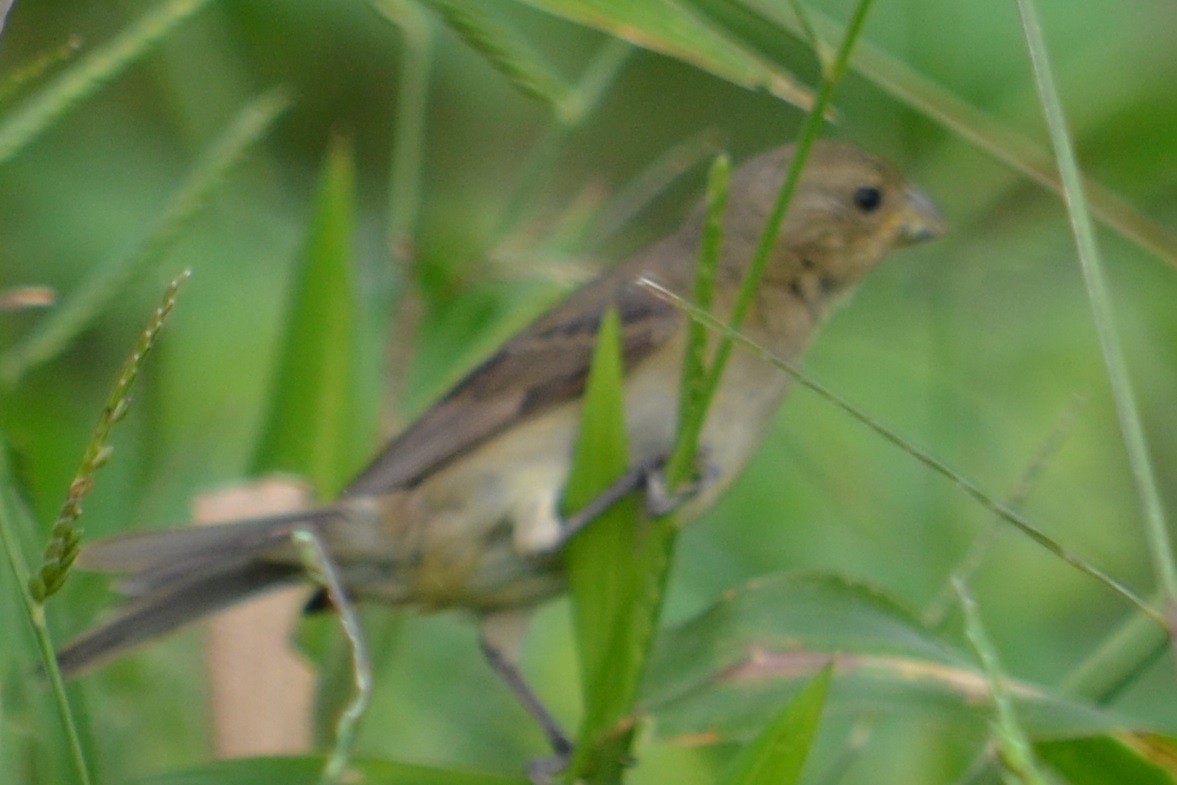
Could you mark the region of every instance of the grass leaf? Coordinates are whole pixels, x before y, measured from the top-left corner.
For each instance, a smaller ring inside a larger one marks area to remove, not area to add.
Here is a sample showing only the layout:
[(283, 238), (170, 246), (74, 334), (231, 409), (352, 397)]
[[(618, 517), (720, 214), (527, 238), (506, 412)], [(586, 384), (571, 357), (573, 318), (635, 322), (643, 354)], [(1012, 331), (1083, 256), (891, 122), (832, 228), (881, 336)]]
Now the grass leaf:
[(1143, 524), (1157, 576), (1165, 594), (1166, 616), (1170, 629), (1177, 624), (1177, 564), (1129, 373), (1117, 331), (1090, 214), (1075, 154), (1066, 125), (1062, 106), (1049, 61), (1041, 28), (1032, 0), (1017, 0), (1046, 120), (1056, 157), (1080, 261), (1130, 467), (1144, 514)]
[(745, 87), (766, 89), (781, 98), (803, 108), (811, 108), (814, 95), (790, 73), (763, 58), (704, 19), (699, 18), (684, 8), (666, 0), (521, 0), (529, 4), (579, 23), (595, 27), (639, 46), (666, 54), (694, 65)]
[(84, 57), (33, 98), (11, 118), (0, 124), (0, 166), (10, 160), (62, 117), (65, 113), (96, 92), (149, 52), (184, 22), (208, 4), (211, 0), (171, 0), (158, 5), (124, 30), (113, 40)]
[(1177, 742), (1173, 738), (1150, 736), (1127, 738), (1107, 736), (1048, 741), (1035, 745), (1035, 750), (1039, 757), (1063, 776), (1070, 785), (1173, 785), (1177, 782)]
[[(1052, 192), (1062, 196), (1063, 186), (1056, 169), (1051, 166), (1049, 153), (1037, 144), (995, 119), (939, 83), (932, 77), (906, 64), (870, 42), (864, 40), (856, 49), (851, 65), (855, 72), (950, 132)], [(1098, 183), (1086, 179), (1084, 183), (1088, 198), (1097, 216), (1107, 225), (1141, 247), (1155, 254), (1172, 266), (1177, 267), (1177, 233), (1147, 216)], [(742, 5), (751, 5), (760, 10), (764, 17), (800, 39), (808, 38), (804, 25), (794, 17), (779, 12), (780, 3), (737, 1)], [(844, 26), (810, 6), (807, 14), (821, 36), (832, 38), (840, 34)]]
[(355, 377), (357, 302), (354, 280), (355, 174), (350, 145), (336, 138), (327, 153), (293, 293), (268, 422), (255, 463), (256, 471), (277, 469), (307, 476), (319, 498), (329, 498), (341, 489), (362, 457), (359, 445), (365, 445), (358, 432)]
[(20, 343), (0, 358), (0, 380), (13, 385), (31, 369), (53, 358), (96, 319), (110, 302), (124, 292), (126, 286), (163, 259), (226, 175), (269, 130), (291, 103), (282, 90), (275, 90), (262, 95), (250, 102), (212, 143), (187, 178), (169, 199), (156, 225), (133, 252), (95, 270)]
[(572, 89), (522, 36), (473, 4), (448, 0), (423, 0), (426, 4), (434, 9), (449, 27), (455, 31), (467, 45), (483, 56), (522, 93), (547, 105), (560, 116), (566, 112), (566, 102)]
[(1066, 563), (1098, 581), (1161, 627), (1167, 626), (1164, 617), (1125, 584), (1078, 554), (1072, 551), (1031, 523), (1021, 514), (985, 491), (979, 485), (843, 399), (830, 389), (812, 379), (793, 364), (772, 354), (738, 332), (653, 281), (644, 278), (641, 283), (689, 314), (692, 319), (703, 321), (711, 329), (729, 336), (735, 342), (761, 355), (764, 359), (792, 377), (795, 381), (854, 418), (937, 474), (953, 482), (963, 493), (1004, 522), (1011, 525), (1033, 541)]
[[(301, 756), (236, 759), (214, 762), (186, 769), (161, 773), (135, 781), (135, 785), (256, 785), (260, 783), (282, 783), (286, 785), (319, 785), (325, 759), (321, 756)], [(345, 782), (354, 780), (369, 785), (531, 785), (525, 777), (445, 769), (378, 760), (358, 760), (351, 763)]]
[[(580, 660), (585, 709), (568, 778), (586, 777), (594, 781), (609, 782), (620, 776), (632, 737), (632, 726), (619, 724), (629, 715), (645, 660), (645, 649), (651, 633), (644, 625), (650, 614), (640, 587), (651, 566), (644, 563), (641, 542), (648, 539), (650, 530), (640, 513), (636, 497), (631, 495), (603, 513), (570, 541), (564, 554)], [(572, 469), (565, 488), (563, 508), (570, 512), (581, 508), (628, 469), (625, 431), (619, 320), (611, 309), (602, 320), (587, 387)]]
[[(992, 717), (989, 679), (971, 656), (946, 636), (927, 627), (913, 611), (882, 589), (834, 575), (814, 573), (775, 573), (728, 590), (708, 608), (661, 634), (651, 656), (640, 705), (654, 717), (657, 734), (668, 743), (686, 745), (714, 744), (753, 739), (789, 698), (833, 659), (838, 677), (831, 687), (829, 706), (840, 716), (885, 712), (888, 716), (930, 719), (956, 729), (980, 730)], [(1173, 719), (1158, 726), (1153, 718), (1128, 716), (1072, 698), (1050, 688), (1010, 678), (1006, 684), (1009, 699), (1029, 737), (1034, 741), (1130, 732), (1173, 731), (1177, 726)]]
[(796, 694), (766, 727), (759, 736), (741, 750), (720, 781), (721, 785), (792, 785), (799, 781), (802, 769), (817, 733), (829, 683), (833, 672), (832, 661)]
[(1014, 780), (1025, 785), (1046, 785), (1046, 781), (1038, 769), (1030, 744), (1011, 699), (1008, 678), (1002, 670), (996, 651), (983, 627), (976, 604), (967, 590), (963, 581), (957, 579), (953, 585), (964, 611), (966, 635), (981, 664), (996, 717), (990, 722), (993, 740), (1007, 780)]

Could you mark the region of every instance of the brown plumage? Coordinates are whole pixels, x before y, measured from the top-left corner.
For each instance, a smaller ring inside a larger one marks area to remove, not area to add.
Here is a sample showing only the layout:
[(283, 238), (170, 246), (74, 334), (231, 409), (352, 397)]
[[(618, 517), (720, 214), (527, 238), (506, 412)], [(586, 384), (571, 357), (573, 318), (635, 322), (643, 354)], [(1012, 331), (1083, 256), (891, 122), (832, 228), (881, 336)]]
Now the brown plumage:
[[(126, 535), (90, 544), (79, 559), (81, 567), (127, 575), (118, 588), (130, 598), (115, 618), (78, 638), (58, 655), (67, 674), (257, 592), (299, 580), (302, 572), (288, 537), (297, 526), (313, 526), (323, 536), (354, 598), (431, 608), (462, 607), (485, 613), (531, 605), (561, 590), (562, 578), (552, 553), (563, 541), (557, 506), (576, 434), (580, 400), (601, 315), (611, 306), (621, 315), (630, 464), (649, 465), (666, 454), (672, 439), (686, 319), (635, 281), (644, 275), (679, 293), (689, 293), (703, 218), (697, 209), (678, 231), (576, 291), (507, 342), (390, 443), (330, 507), (282, 517)], [(827, 140), (814, 146), (743, 331), (774, 354), (797, 361), (833, 305), (852, 290), (888, 250), (937, 235), (943, 227), (928, 201), (887, 163), (852, 146)], [(695, 510), (709, 503), (738, 473), (759, 442), (788, 386), (788, 378), (750, 353), (735, 352), (700, 439), (713, 478), (690, 505)], [(716, 315), (726, 316), (790, 159), (791, 146), (756, 156), (736, 170), (731, 181), (715, 300)]]

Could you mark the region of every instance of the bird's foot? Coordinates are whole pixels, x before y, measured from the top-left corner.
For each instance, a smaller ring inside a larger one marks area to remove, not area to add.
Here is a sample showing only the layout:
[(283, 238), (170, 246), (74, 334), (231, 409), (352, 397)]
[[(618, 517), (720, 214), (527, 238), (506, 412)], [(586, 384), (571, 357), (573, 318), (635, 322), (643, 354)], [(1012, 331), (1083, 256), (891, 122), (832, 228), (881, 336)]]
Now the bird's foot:
[(570, 762), (571, 748), (567, 752), (559, 753), (546, 757), (533, 760), (528, 763), (527, 770), (527, 776), (534, 785), (553, 785), (557, 776), (566, 770)]
[(670, 491), (664, 474), (665, 456), (632, 468), (583, 507), (563, 520), (559, 540), (546, 550), (553, 552), (558, 551), (570, 539), (623, 497), (639, 489), (644, 491), (646, 512), (653, 517), (664, 515), (678, 509), (712, 484), (719, 474), (717, 466), (706, 461), (701, 452), (699, 470), (690, 482)]
[(644, 479), (646, 512), (653, 517), (659, 517), (674, 512), (704, 491), (717, 479), (719, 474), (718, 467), (706, 461), (701, 453), (698, 471), (693, 478), (672, 491), (669, 487), (664, 471), (664, 462), (660, 462), (647, 471)]

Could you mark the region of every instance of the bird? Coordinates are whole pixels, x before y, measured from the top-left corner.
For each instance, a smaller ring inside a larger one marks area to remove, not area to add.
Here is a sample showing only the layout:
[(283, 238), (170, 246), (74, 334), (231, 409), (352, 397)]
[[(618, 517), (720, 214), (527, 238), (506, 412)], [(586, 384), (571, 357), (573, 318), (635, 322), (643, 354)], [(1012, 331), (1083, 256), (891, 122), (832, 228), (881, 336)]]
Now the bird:
[[(606, 311), (619, 315), (625, 425), (631, 470), (604, 503), (627, 491), (642, 492), (653, 504), (658, 469), (672, 446), (688, 319), (680, 309), (641, 284), (644, 278), (685, 297), (691, 292), (707, 206), (701, 203), (688, 213), (680, 228), (582, 286), (514, 335), (390, 441), (330, 504), (292, 513), (197, 527), (185, 526), (120, 534), (85, 545), (76, 563), (83, 569), (122, 575), (115, 588), (125, 598), (114, 617), (83, 633), (56, 653), (62, 673), (71, 677), (135, 646), (259, 593), (308, 580), (293, 533), (310, 530), (324, 545), (350, 600), (427, 610), (464, 609), (483, 622), (483, 651), (544, 729), (556, 753), (568, 753), (569, 743), (520, 678), (515, 663), (491, 633), (494, 620), (531, 608), (565, 589), (559, 552), (576, 530), (591, 523), (591, 515), (561, 515), (561, 493), (570, 467), (592, 352)], [(940, 236), (946, 227), (929, 198), (886, 160), (844, 141), (819, 140), (812, 145), (742, 326), (743, 334), (767, 351), (793, 364), (800, 361), (819, 327), (889, 251)], [(790, 378), (755, 353), (736, 349), (718, 387), (698, 441), (702, 467), (681, 512), (689, 518), (704, 509), (733, 481), (756, 450), (789, 387)], [(730, 174), (711, 313), (726, 321), (796, 149), (787, 144), (752, 157)]]

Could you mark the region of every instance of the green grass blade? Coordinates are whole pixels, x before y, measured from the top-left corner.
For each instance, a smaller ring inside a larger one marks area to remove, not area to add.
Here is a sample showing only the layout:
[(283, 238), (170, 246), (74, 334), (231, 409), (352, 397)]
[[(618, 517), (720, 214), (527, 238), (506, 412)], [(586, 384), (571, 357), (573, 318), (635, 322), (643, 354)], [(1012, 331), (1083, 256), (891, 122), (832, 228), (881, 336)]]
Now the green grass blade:
[(741, 751), (720, 780), (720, 785), (793, 785), (800, 780), (801, 771), (817, 733), (833, 668), (832, 661), (801, 689), (766, 727), (758, 737)]
[[(47, 628), (43, 605), (36, 600), (29, 589), (29, 576), (17, 529), (24, 518), (22, 528), (33, 529), (28, 513), (17, 500), (15, 476), (9, 463), (7, 440), (0, 442), (0, 541), (20, 595), (21, 603), (26, 612), (53, 697), (55, 707), (65, 736), (64, 745), (59, 748), (71, 762), (75, 781), (81, 785), (89, 785), (91, 779), (89, 766), (61, 675), (56, 667), (55, 650)], [(44, 740), (46, 747), (52, 742)]]
[(1142, 676), (1147, 669), (1160, 660), (1170, 645), (1168, 636), (1151, 618), (1134, 612), (1119, 625), (1061, 680), (1061, 689), (1068, 693), (1086, 697), (1100, 704), (1107, 704), (1114, 700), (1129, 686)]
[(163, 258), (227, 174), (268, 131), (290, 103), (284, 92), (277, 90), (264, 94), (250, 102), (208, 149), (181, 187), (172, 195), (155, 227), (134, 252), (96, 270), (23, 340), (0, 360), (0, 380), (14, 385), (26, 372), (56, 356), (75, 337), (98, 317), (107, 304), (122, 293), (127, 285)]
[[(676, 745), (718, 744), (749, 741), (759, 735), (788, 699), (832, 660), (838, 673), (828, 696), (829, 714), (934, 720), (948, 727), (977, 732), (994, 717), (987, 678), (975, 659), (957, 643), (958, 631), (939, 632), (928, 627), (911, 607), (884, 589), (830, 573), (769, 573), (725, 590), (709, 607), (659, 634), (642, 688), (642, 709), (654, 717), (653, 730), (662, 741)], [(1026, 733), (1033, 741), (1112, 734), (1137, 735), (1151, 731), (1173, 731), (1175, 720), (1150, 713), (1107, 709), (1065, 696), (1057, 689), (1012, 678), (1004, 685)]]
[(762, 88), (795, 105), (808, 109), (813, 105), (813, 94), (789, 72), (760, 56), (707, 20), (674, 3), (656, 0), (522, 0), (528, 4), (576, 22), (600, 29), (636, 45), (680, 59), (735, 83), (750, 88)]
[[(1032, 141), (1005, 126), (927, 76), (864, 40), (856, 48), (851, 67), (861, 76), (959, 137), (1050, 191), (1062, 195), (1062, 184), (1048, 152)], [(1171, 266), (1177, 267), (1177, 233), (1153, 220), (1098, 183), (1086, 179), (1085, 186), (1088, 200), (1100, 220), (1134, 243), (1158, 256)], [(808, 37), (803, 26), (797, 19), (775, 11), (775, 6), (762, 6), (765, 14), (782, 29), (801, 39)], [(811, 6), (807, 13), (822, 35), (832, 38), (840, 33), (843, 27)]]
[(1082, 180), (1047, 53), (1041, 26), (1032, 0), (1017, 0), (1041, 101), (1062, 181), (1067, 206), (1099, 340), (1132, 473), (1143, 510), (1145, 531), (1156, 574), (1166, 596), (1167, 616), (1171, 626), (1177, 620), (1177, 568), (1167, 524), (1129, 374), (1118, 336), (1089, 208), (1083, 189)]
[[(788, 58), (782, 56), (782, 42), (793, 34), (784, 30), (763, 14), (745, 4), (728, 0), (688, 0), (693, 11), (706, 18), (715, 26), (772, 62), (783, 66)], [(790, 0), (789, 5), (793, 10), (798, 23), (797, 37), (801, 38), (815, 53), (822, 67), (822, 77), (828, 77), (833, 66), (834, 54), (818, 35), (807, 11), (798, 0)]]
[(42, 91), (11, 118), (0, 124), (0, 165), (10, 160), (71, 109), (90, 96), (147, 53), (193, 15), (209, 4), (210, 0), (171, 0), (157, 6), (111, 41), (83, 58)]
[(522, 93), (549, 106), (559, 115), (564, 112), (565, 102), (571, 90), (568, 84), (531, 46), (522, 36), (473, 4), (451, 0), (423, 0), (426, 4), (434, 9), (449, 27), (455, 31), (467, 45), (483, 56)]
[(398, 104), (393, 127), (387, 222), (388, 239), (394, 263), (406, 266), (411, 264), (421, 209), (423, 169), (430, 73), (434, 54), (433, 32), (427, 15), (414, 4), (397, 0), (371, 0), (371, 4), (381, 15), (399, 28), (405, 41), (398, 87)]
[(51, 530), (51, 540), (40, 567), (32, 576), (28, 576), (15, 522), (24, 515), (10, 493), (15, 484), (7, 460), (7, 445), (0, 441), (0, 538), (13, 575), (18, 578), (20, 596), (29, 618), (41, 658), (41, 668), (47, 679), (66, 736), (67, 744), (78, 782), (86, 785), (90, 782), (89, 767), (57, 663), (44, 612), (44, 602), (63, 586), (77, 553), (81, 535), (77, 522), (82, 512), (81, 499), (92, 487), (94, 474), (110, 457), (112, 448), (106, 443), (110, 430), (126, 413), (130, 400), (130, 393), (142, 363), (153, 346), (160, 330), (173, 307), (176, 293), (189, 274), (185, 272), (168, 287), (161, 304), (155, 311), (117, 377), (60, 512)]
[(990, 696), (994, 704), (996, 717), (991, 724), (998, 755), (1007, 774), (1015, 781), (1024, 785), (1046, 785), (1046, 781), (1038, 770), (1029, 741), (1022, 727), (1012, 704), (1007, 686), (1008, 679), (1002, 670), (996, 652), (984, 630), (976, 604), (967, 590), (964, 583), (958, 580), (953, 584), (964, 612), (966, 635), (980, 661), (988, 683)]
[(258, 472), (276, 469), (306, 476), (319, 498), (329, 498), (339, 491), (355, 469), (365, 442), (358, 435), (355, 374), (357, 327), (354, 277), (355, 173), (350, 145), (337, 140), (331, 144), (324, 164), (294, 290), (267, 424), (254, 466)]
[[(648, 605), (660, 603), (660, 594), (646, 591), (648, 576), (656, 572), (645, 556), (654, 531), (643, 519), (633, 495), (606, 511), (569, 542), (564, 555), (581, 666), (585, 710), (568, 774), (569, 781), (616, 782), (621, 775), (632, 739), (633, 727), (624, 720), (631, 713), (657, 613)], [(615, 312), (609, 311), (602, 322), (585, 397), (580, 430), (564, 498), (564, 510), (580, 509), (628, 468), (624, 420), (619, 323)]]
[[(679, 390), (677, 438), (666, 464), (665, 472), (667, 485), (672, 489), (689, 480), (695, 468), (696, 445), (709, 401), (707, 395), (707, 366), (706, 349), (709, 333), (702, 323), (690, 319)], [(715, 276), (722, 239), (722, 224), (727, 201), (730, 161), (726, 155), (720, 155), (714, 161), (709, 174), (707, 194), (707, 211), (698, 257), (693, 295), (695, 306), (706, 313), (710, 311), (713, 298)]]
[(25, 87), (39, 80), (51, 70), (75, 57), (82, 45), (78, 37), (72, 37), (64, 43), (38, 55), (0, 79), (0, 105), (6, 104)]
[(1067, 563), (1098, 581), (1144, 614), (1160, 627), (1167, 628), (1165, 618), (1124, 584), (1046, 535), (1017, 512), (984, 491), (976, 484), (886, 426), (867, 415), (824, 386), (809, 377), (794, 365), (759, 346), (754, 342), (653, 281), (643, 278), (640, 283), (687, 313), (690, 318), (703, 321), (711, 329), (728, 335), (737, 343), (753, 351), (792, 377), (795, 381), (854, 418), (937, 474), (951, 481), (966, 495), (1003, 521), (1013, 526), (1036, 543)]
[(1149, 739), (1143, 746), (1139, 737), (1127, 740), (1109, 736), (1041, 742), (1034, 747), (1039, 757), (1064, 777), (1069, 785), (1172, 785), (1177, 781), (1176, 745), (1171, 738)]
[(722, 334), (700, 396), (705, 403), (694, 411), (692, 419), (681, 423), (674, 453), (694, 455), (709, 405), (719, 385), (733, 346), (733, 335), (739, 328), (753, 299), (800, 177), (809, 150), (820, 134), (826, 111), (832, 104), (833, 95), (848, 66), (851, 56), (872, 4), (872, 0), (859, 0), (840, 43), (832, 65), (824, 77), (815, 101), (797, 138), (790, 166), (767, 219), (729, 318), (730, 329)]
[[(203, 764), (190, 768), (151, 775), (134, 781), (134, 785), (256, 785), (260, 783), (281, 783), (285, 785), (319, 785), (325, 759), (317, 755), (293, 757), (264, 757), (226, 760)], [(445, 769), (373, 759), (352, 761), (345, 782), (361, 782), (367, 785), (530, 785), (530, 781), (523, 776)]]
[[(628, 463), (625, 431), (618, 315), (611, 309), (602, 321), (586, 390), (581, 424), (563, 499), (563, 508), (570, 512), (582, 508), (626, 470)], [(574, 619), (581, 661), (583, 683), (588, 690), (604, 669), (608, 625), (624, 595), (623, 587), (608, 573), (603, 576), (579, 568), (586, 563), (609, 563), (616, 535), (605, 530), (622, 525), (598, 519), (569, 544), (569, 584), (574, 596)], [(623, 515), (611, 515), (609, 519), (615, 521), (632, 516), (632, 507)]]
[[(1073, 400), (1060, 416), (1051, 432), (1038, 448), (1012, 490), (1005, 498), (1004, 503), (1008, 508), (1015, 510), (1020, 509), (1037, 484), (1041, 476), (1073, 430), (1085, 400), (1081, 395)], [(1001, 522), (999, 518), (993, 521), (978, 535), (963, 558), (953, 570), (940, 593), (927, 607), (924, 617), (929, 626), (936, 626), (942, 623), (956, 601), (956, 595), (953, 584), (955, 580), (970, 583), (994, 545)]]

